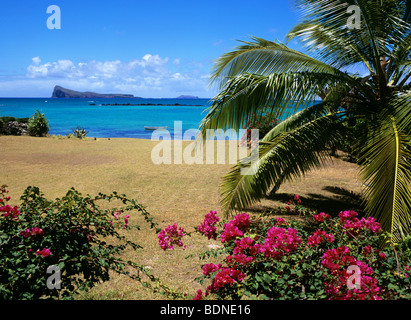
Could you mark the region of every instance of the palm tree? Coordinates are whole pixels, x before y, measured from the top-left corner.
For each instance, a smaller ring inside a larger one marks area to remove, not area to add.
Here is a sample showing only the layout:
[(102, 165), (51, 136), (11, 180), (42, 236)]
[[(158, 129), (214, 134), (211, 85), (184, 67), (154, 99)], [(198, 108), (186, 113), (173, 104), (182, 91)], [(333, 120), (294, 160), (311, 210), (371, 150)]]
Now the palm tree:
[[(368, 215), (376, 217), (384, 229), (390, 232), (395, 242), (411, 232), (411, 163), (411, 90), (410, 86), (411, 70), (411, 1), (386, 0), (347, 0), (343, 3), (335, 0), (296, 0), (305, 18), (288, 33), (287, 40), (300, 39), (305, 46), (307, 53), (298, 52), (277, 41), (270, 41), (254, 37), (216, 60), (211, 80), (220, 85), (220, 90), (199, 127), (204, 138), (208, 129), (241, 129), (250, 114), (277, 115), (283, 120), (261, 139), (258, 151), (258, 162), (252, 163), (257, 173), (253, 175), (242, 175), (241, 170), (246, 164), (239, 162), (222, 178), (221, 189), (222, 204), (228, 213), (234, 210), (242, 210), (259, 200), (282, 183), (302, 176), (311, 169), (321, 167), (330, 156), (328, 149), (330, 143), (344, 139), (355, 122), (365, 123), (362, 130), (356, 131), (355, 142), (352, 146), (356, 152), (364, 187), (365, 209)], [(359, 29), (347, 28), (347, 5), (356, 5), (361, 13), (361, 24)], [(363, 76), (348, 71), (360, 66), (367, 70), (367, 75)]]

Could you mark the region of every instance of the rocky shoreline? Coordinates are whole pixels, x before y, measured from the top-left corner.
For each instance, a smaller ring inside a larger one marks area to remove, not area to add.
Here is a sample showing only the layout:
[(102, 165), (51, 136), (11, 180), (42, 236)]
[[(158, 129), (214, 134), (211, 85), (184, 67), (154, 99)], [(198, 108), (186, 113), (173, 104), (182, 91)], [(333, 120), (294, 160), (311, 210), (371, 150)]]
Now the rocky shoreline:
[(27, 133), (27, 123), (15, 121), (10, 121), (6, 122), (3, 122), (2, 125), (0, 123), (0, 134), (7, 135), (13, 135), (17, 136), (26, 135)]

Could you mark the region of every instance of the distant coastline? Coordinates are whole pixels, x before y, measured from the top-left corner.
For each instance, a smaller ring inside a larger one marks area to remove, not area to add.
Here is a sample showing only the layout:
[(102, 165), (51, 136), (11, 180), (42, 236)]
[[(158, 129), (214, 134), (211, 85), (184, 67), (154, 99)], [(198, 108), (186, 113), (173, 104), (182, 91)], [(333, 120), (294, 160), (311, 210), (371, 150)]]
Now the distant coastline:
[[(115, 98), (126, 99), (124, 98), (133, 99), (143, 99), (145, 98), (135, 96), (131, 94), (123, 94), (113, 93), (115, 94), (110, 93), (106, 94), (107, 93), (97, 93), (89, 91), (81, 92), (70, 89), (64, 88), (58, 85), (56, 85), (53, 90), (51, 98), (57, 98), (59, 99), (63, 98), (67, 99), (76, 98), (74, 99), (84, 98), (91, 99), (95, 98), (102, 99), (111, 99)], [(198, 100), (202, 99), (197, 96), (185, 95), (181, 95), (175, 98), (171, 98), (169, 99), (190, 100)], [(145, 104), (134, 104), (137, 105), (147, 105)], [(123, 104), (126, 105), (132, 105), (130, 104)], [(108, 105), (113, 105), (111, 104), (105, 104)], [(119, 105), (118, 103), (114, 105)]]

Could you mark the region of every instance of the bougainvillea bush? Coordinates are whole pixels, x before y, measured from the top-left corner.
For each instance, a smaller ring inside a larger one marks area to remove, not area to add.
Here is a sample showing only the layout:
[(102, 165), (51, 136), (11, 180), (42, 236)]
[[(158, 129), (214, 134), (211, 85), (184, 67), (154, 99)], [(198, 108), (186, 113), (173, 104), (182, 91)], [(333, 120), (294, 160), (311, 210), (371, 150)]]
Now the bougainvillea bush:
[[(138, 225), (129, 223), (130, 214), (139, 213), (152, 229), (160, 231), (144, 207), (135, 200), (115, 193), (108, 195), (100, 194), (94, 197), (81, 195), (77, 190), (70, 189), (65, 196), (54, 201), (47, 200), (37, 187), (28, 187), (22, 196), (20, 205), (9, 205), (11, 199), (4, 185), (0, 189), (0, 300), (17, 299), (42, 299), (47, 298), (70, 299), (77, 292), (90, 289), (99, 282), (109, 280), (109, 270), (124, 274), (155, 290), (173, 295), (173, 292), (163, 285), (142, 266), (135, 262), (122, 260), (119, 255), (127, 248), (139, 249), (141, 246), (128, 240), (125, 236), (129, 229), (138, 230)], [(116, 201), (121, 203), (121, 207), (101, 209), (101, 201), (107, 202)], [(137, 272), (126, 271), (126, 266)]]
[[(196, 279), (205, 287), (196, 292), (194, 299), (324, 299), (358, 300), (411, 299), (411, 248), (409, 240), (399, 244), (389, 243), (387, 234), (381, 231), (380, 224), (373, 218), (360, 218), (356, 211), (342, 211), (335, 219), (326, 213), (312, 214), (304, 219), (285, 219), (268, 215), (253, 217), (245, 213), (234, 216), (231, 220), (222, 223), (214, 210), (206, 215), (204, 221), (194, 230), (203, 234), (209, 239), (220, 241), (222, 248), (205, 252), (199, 257), (204, 258), (216, 257), (216, 263), (207, 263), (202, 266), (202, 275)], [(174, 237), (173, 241), (183, 247), (183, 236), (190, 233), (186, 232)], [(162, 246), (166, 250), (172, 248)]]

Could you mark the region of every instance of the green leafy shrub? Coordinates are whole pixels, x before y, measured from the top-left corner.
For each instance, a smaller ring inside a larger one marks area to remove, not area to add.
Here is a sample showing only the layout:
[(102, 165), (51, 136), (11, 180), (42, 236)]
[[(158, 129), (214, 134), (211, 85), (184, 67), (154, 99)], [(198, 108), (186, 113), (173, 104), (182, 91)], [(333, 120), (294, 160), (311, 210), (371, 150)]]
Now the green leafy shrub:
[(36, 109), (36, 113), (28, 120), (28, 126), (27, 131), (30, 136), (33, 136), (42, 137), (47, 135), (50, 129), (48, 121), (45, 117), (44, 114), (37, 110)]
[(4, 116), (0, 118), (4, 123), (12, 121), (16, 121), (18, 120), (14, 117), (10, 116)]
[[(379, 223), (372, 217), (360, 219), (355, 211), (342, 211), (335, 219), (326, 213), (314, 214), (303, 219), (291, 219), (287, 221), (280, 217), (263, 215), (252, 218), (246, 213), (236, 215), (229, 221), (222, 222), (212, 210), (195, 230), (212, 239), (221, 241), (221, 247), (206, 252), (199, 257), (202, 259), (214, 257), (217, 263), (207, 263), (202, 266), (202, 275), (196, 279), (203, 285), (209, 284), (202, 290), (198, 290), (194, 299), (265, 299), (286, 300), (315, 299), (352, 300), (411, 299), (411, 240), (397, 244), (389, 243), (390, 235), (382, 231)], [(183, 246), (182, 238), (189, 233), (175, 226), (169, 226), (159, 234), (159, 244), (165, 250), (174, 248), (174, 243)]]
[[(99, 282), (109, 280), (110, 271), (124, 274), (148, 287), (173, 295), (174, 293), (153, 276), (142, 266), (135, 262), (122, 260), (119, 255), (128, 248), (137, 249), (142, 248), (139, 244), (129, 241), (123, 233), (131, 229), (138, 230), (140, 226), (129, 224), (130, 213), (137, 212), (150, 227), (158, 231), (156, 224), (142, 205), (135, 200), (116, 193), (109, 195), (100, 194), (94, 197), (81, 195), (77, 190), (70, 189), (65, 196), (54, 201), (47, 200), (37, 187), (28, 187), (23, 193), (20, 206), (13, 206), (6, 204), (10, 199), (7, 194), (6, 186), (2, 186), (0, 192), (0, 300), (50, 298), (71, 299), (76, 292), (86, 291)], [(100, 202), (121, 201), (122, 206), (118, 208), (101, 209)], [(125, 270), (126, 265), (134, 270), (133, 274)], [(56, 273), (48, 273), (51, 267)], [(57, 270), (59, 275), (60, 282), (56, 276)]]
[(89, 132), (85, 130), (85, 129), (81, 127), (77, 127), (76, 129), (72, 129), (74, 136), (75, 137), (79, 139), (82, 139), (86, 137)]
[(17, 118), (16, 121), (20, 123), (28, 123), (28, 122), (30, 118), (24, 117), (26, 118)]

